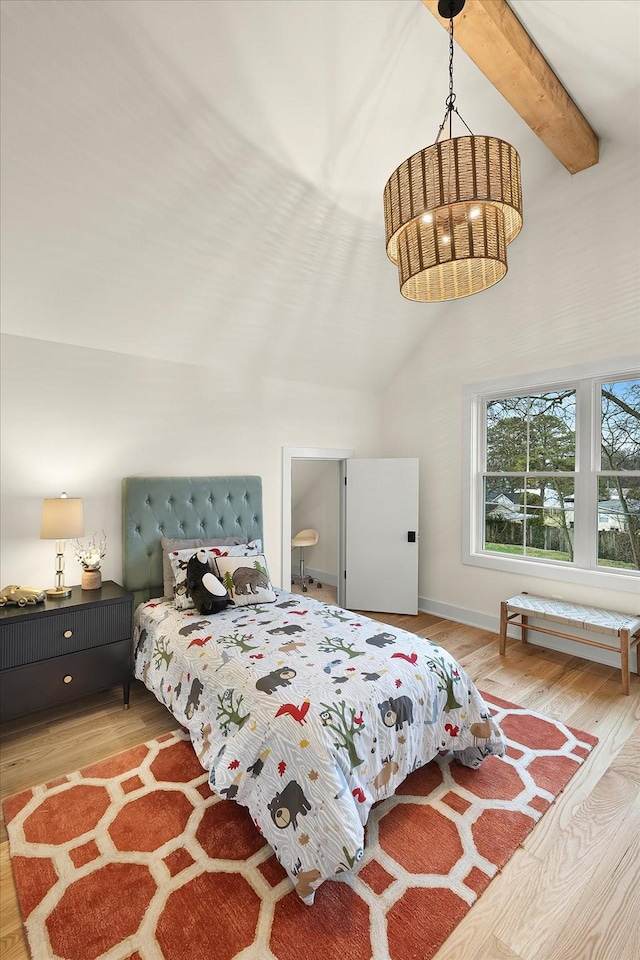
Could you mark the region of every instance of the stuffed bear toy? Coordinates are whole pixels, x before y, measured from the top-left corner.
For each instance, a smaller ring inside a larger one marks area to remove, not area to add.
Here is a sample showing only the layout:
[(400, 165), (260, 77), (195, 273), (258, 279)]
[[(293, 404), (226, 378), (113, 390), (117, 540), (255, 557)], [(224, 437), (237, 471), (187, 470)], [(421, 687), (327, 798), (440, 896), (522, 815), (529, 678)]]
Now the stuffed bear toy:
[(224, 586), (210, 570), (204, 550), (200, 551), (189, 559), (186, 570), (186, 584), (187, 590), (191, 597), (198, 612), (205, 615), (217, 613), (225, 609), (229, 603), (229, 596)]

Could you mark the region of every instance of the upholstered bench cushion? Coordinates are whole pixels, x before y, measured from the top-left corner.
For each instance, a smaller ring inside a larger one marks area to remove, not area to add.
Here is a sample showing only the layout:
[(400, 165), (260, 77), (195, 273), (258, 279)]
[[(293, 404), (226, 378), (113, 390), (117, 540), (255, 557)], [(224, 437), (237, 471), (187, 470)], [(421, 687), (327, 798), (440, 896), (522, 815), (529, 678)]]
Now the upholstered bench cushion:
[(622, 629), (628, 629), (632, 637), (640, 627), (640, 616), (628, 615), (606, 609), (593, 607), (527, 594), (520, 594), (507, 600), (507, 609), (511, 612), (519, 612), (532, 617), (568, 624), (605, 634), (618, 635)]

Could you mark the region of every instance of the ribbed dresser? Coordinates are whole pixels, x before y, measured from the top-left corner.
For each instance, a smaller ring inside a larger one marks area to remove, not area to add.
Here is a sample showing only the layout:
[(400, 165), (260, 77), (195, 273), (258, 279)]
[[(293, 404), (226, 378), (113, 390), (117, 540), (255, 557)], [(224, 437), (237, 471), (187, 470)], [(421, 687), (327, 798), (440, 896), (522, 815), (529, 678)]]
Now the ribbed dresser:
[(0, 609), (0, 720), (4, 721), (89, 694), (122, 684), (124, 708), (128, 708), (132, 659), (131, 652), (133, 596), (113, 581), (105, 581), (99, 590), (83, 591), (80, 586), (74, 586), (70, 597), (26, 607), (8, 606)]

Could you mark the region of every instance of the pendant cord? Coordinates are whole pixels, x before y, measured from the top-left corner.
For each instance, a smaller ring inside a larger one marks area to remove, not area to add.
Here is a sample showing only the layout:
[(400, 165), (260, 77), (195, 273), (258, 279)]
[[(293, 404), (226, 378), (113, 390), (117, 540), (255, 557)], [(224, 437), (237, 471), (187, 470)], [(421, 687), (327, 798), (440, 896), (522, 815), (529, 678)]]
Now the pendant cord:
[(453, 15), (453, 2), (450, 2), (450, 10), (451, 14), (449, 24), (449, 94), (446, 102), (447, 110), (449, 114), (449, 137), (452, 138), (452, 115), (454, 107), (455, 98), (453, 78), (453, 63), (454, 53), (453, 34), (454, 30)]
[(453, 0), (450, 0), (449, 8), (450, 12), (449, 27), (449, 92), (446, 101), (446, 107), (444, 116), (436, 137), (434, 143), (438, 143), (448, 117), (449, 119), (449, 138), (452, 139), (452, 122), (454, 111), (466, 128), (473, 137), (473, 133), (464, 120), (455, 106), (454, 79), (453, 63), (454, 57), (454, 42), (453, 38), (454, 30), (454, 20), (453, 13), (454, 5)]

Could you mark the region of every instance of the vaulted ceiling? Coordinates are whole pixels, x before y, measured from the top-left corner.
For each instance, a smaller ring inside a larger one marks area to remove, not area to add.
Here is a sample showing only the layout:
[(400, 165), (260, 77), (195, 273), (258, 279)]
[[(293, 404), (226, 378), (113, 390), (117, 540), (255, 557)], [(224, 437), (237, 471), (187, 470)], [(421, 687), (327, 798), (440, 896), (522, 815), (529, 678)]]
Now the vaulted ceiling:
[[(397, 164), (435, 139), (448, 89), (448, 41), (427, 0), (22, 0), (2, 0), (2, 323), (4, 332), (140, 355), (324, 384), (374, 390), (383, 386), (431, 329), (461, 306), (408, 303), (398, 293), (396, 270), (385, 257), (381, 191)], [(640, 4), (633, 0), (514, 0), (509, 5), (564, 89), (599, 139), (602, 164), (611, 143), (640, 147), (638, 37)], [(540, 85), (510, 58), (507, 45), (487, 58), (505, 83), (511, 104), (466, 53), (477, 41), (471, 6), (487, 7), (487, 0), (468, 0), (455, 57), (457, 107), (473, 131), (501, 137), (516, 146), (522, 157), (525, 226), (516, 244), (527, 244), (526, 214), (551, 186), (571, 177), (540, 136), (553, 139), (553, 123), (543, 118), (536, 133), (521, 115), (518, 97), (545, 109), (556, 102), (559, 87)], [(589, 134), (561, 105), (556, 119), (566, 125), (555, 146), (589, 149)], [(515, 282), (511, 271), (501, 284)]]

